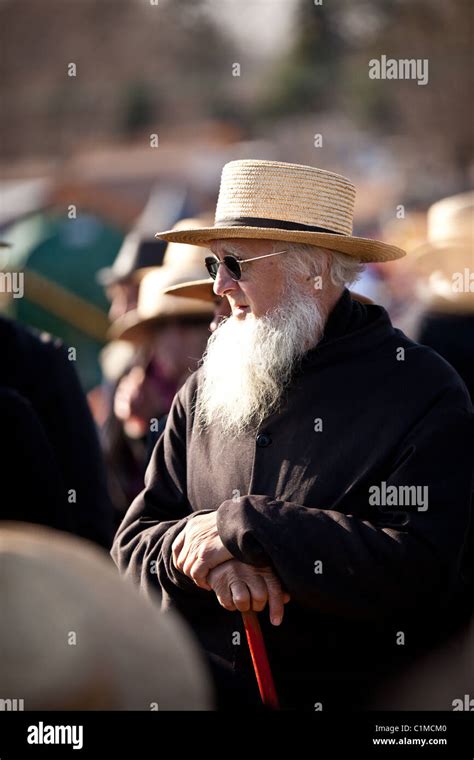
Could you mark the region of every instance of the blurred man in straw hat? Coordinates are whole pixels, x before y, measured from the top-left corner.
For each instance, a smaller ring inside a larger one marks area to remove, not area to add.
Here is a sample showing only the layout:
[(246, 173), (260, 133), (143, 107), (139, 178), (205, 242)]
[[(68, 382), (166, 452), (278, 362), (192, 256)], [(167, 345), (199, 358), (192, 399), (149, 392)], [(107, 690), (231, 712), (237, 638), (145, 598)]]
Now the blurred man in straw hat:
[[(205, 349), (208, 335), (208, 325), (214, 309), (207, 300), (177, 298), (164, 292), (169, 287), (187, 281), (199, 280), (205, 270), (203, 260), (207, 251), (199, 246), (176, 243), (169, 243), (162, 266), (149, 269), (141, 278), (137, 308), (128, 312), (113, 323), (110, 332), (111, 337), (131, 342), (142, 347), (148, 358), (147, 370), (157, 380), (157, 393), (161, 387), (164, 397), (161, 404), (160, 414), (167, 412), (175, 393), (196, 367)], [(147, 429), (151, 410), (144, 409), (145, 413), (139, 415)], [(156, 368), (153, 372), (150, 363)]]
[[(103, 431), (103, 442), (106, 453), (111, 491), (121, 520), (128, 505), (142, 488), (147, 457), (148, 435), (159, 427), (161, 417), (168, 412), (175, 394), (190, 374), (196, 368), (205, 348), (208, 334), (208, 324), (212, 314), (212, 305), (206, 301), (177, 298), (163, 293), (165, 288), (183, 281), (201, 279), (206, 271), (203, 260), (207, 250), (195, 246), (169, 243), (162, 266), (142, 269), (137, 307), (129, 311), (113, 322), (109, 334), (111, 338), (126, 342), (135, 347), (134, 363), (117, 382), (113, 402), (113, 412), (109, 417)], [(198, 224), (197, 220), (187, 220), (188, 224)]]
[(317, 168), (267, 161), (235, 161), (224, 166), (214, 227), (158, 233), (164, 239), (210, 247), (206, 263), (216, 295), (227, 298), (232, 313), (211, 336), (201, 365), (178, 392), (147, 472), (145, 488), (132, 505), (117, 533), (112, 553), (117, 565), (146, 591), (161, 590), (163, 608), (177, 607), (187, 617), (206, 649), (224, 658), (251, 684), (251, 665), (238, 611), (268, 609), (261, 622), (282, 706), (313, 710), (360, 706), (370, 695), (374, 685), (437, 638), (463, 590), (460, 571), (469, 512), (473, 451), (473, 422), (468, 395), (456, 372), (431, 350), (417, 345), (393, 327), (384, 308), (352, 299), (346, 287), (355, 282), (364, 262), (393, 260), (405, 254), (394, 246), (351, 235), (355, 188), (347, 178)]
[(411, 254), (424, 312), (418, 328), (418, 342), (430, 346), (445, 358), (459, 373), (465, 382), (474, 401), (474, 192), (467, 192), (443, 199), (431, 206), (428, 212), (428, 239), (425, 244), (416, 248)]

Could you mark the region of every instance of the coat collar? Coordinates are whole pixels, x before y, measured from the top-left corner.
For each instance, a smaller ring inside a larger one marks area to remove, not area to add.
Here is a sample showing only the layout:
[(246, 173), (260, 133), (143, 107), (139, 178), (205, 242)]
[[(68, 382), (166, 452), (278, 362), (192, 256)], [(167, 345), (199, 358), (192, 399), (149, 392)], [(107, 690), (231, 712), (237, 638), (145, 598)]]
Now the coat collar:
[(311, 366), (320, 362), (329, 360), (339, 354), (345, 355), (370, 349), (394, 333), (394, 329), (392, 325), (388, 314), (383, 307), (373, 304), (367, 305), (352, 299), (349, 289), (345, 288), (341, 296), (328, 317), (323, 336), (318, 345), (307, 353), (301, 363), (301, 369)]

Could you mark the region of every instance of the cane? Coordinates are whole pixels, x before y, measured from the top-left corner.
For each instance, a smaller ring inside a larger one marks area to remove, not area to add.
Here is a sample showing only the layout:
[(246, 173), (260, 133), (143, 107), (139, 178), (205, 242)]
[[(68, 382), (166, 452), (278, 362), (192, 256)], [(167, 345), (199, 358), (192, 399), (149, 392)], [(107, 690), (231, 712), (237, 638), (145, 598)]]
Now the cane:
[(257, 682), (261, 698), (264, 705), (278, 711), (279, 707), (278, 699), (263, 637), (257, 614), (253, 611), (241, 612), (250, 653)]

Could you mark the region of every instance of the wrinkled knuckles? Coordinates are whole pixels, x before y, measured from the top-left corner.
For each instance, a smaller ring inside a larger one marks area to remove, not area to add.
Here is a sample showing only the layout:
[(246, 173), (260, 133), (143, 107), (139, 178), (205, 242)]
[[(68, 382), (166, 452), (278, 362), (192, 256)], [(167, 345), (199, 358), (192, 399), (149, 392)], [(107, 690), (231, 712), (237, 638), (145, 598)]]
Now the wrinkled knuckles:
[(254, 596), (252, 596), (252, 608), (253, 610), (258, 612), (262, 611), (265, 607), (267, 600), (267, 598), (262, 599), (258, 599)]

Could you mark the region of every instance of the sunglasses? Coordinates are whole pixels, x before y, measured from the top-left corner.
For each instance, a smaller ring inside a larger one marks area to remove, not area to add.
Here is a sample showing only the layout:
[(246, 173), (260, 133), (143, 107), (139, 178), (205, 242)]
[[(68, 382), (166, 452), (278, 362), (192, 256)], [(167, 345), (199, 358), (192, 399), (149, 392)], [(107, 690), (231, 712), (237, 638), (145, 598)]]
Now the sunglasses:
[(247, 259), (240, 259), (231, 254), (224, 256), (221, 261), (216, 255), (209, 256), (205, 258), (205, 264), (208, 272), (212, 279), (215, 280), (217, 276), (219, 267), (222, 263), (225, 266), (231, 278), (235, 281), (240, 281), (242, 274), (242, 265), (258, 260), (288, 252), (285, 250)]

